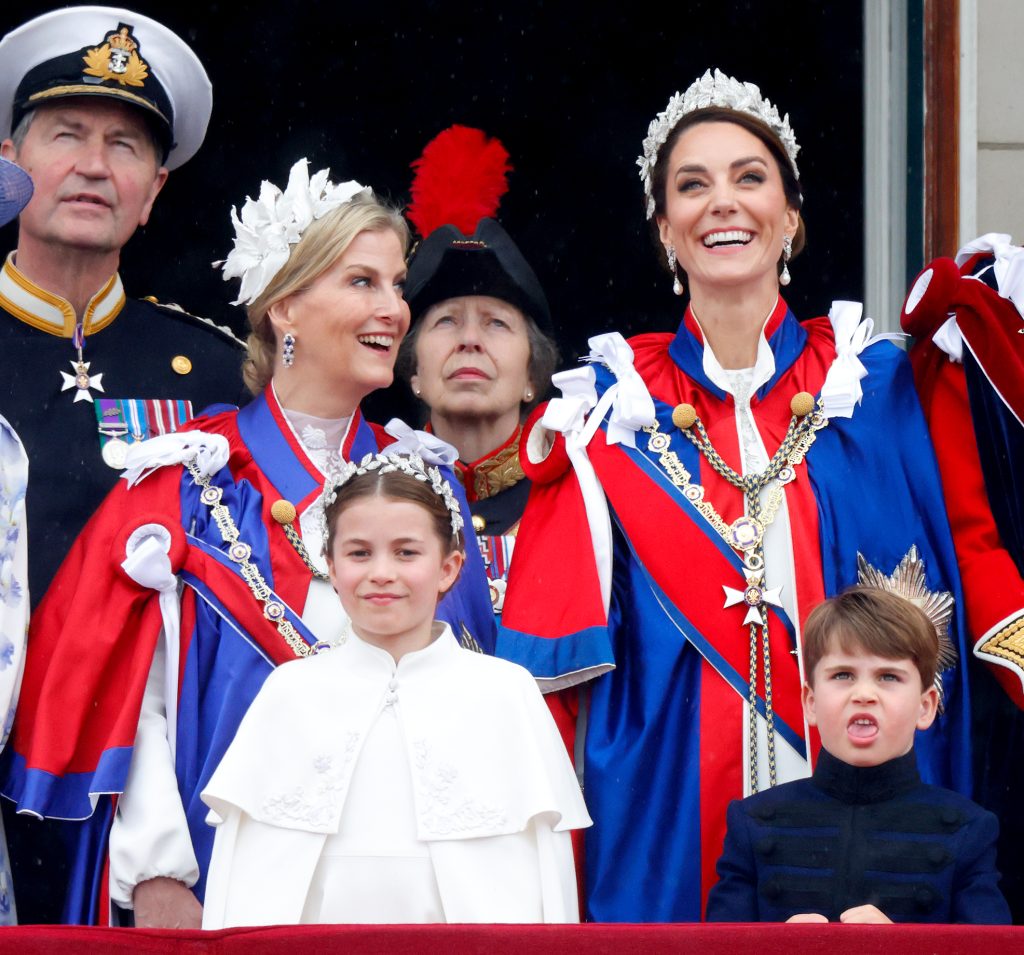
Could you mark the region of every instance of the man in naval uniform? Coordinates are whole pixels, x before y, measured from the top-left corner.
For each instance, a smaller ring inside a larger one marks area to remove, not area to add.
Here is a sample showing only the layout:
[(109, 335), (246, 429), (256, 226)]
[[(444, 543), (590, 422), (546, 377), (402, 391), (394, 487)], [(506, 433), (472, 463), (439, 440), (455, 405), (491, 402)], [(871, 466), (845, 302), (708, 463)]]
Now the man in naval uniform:
[[(204, 137), (212, 106), (210, 82), (197, 56), (178, 36), (152, 19), (121, 9), (89, 6), (51, 11), (17, 28), (0, 40), (0, 121), (0, 154), (21, 164), (34, 179), (35, 194), (19, 218), (18, 245), (0, 267), (0, 348), (5, 386), (3, 412), (23, 440), (30, 463), (27, 508), (33, 539), (28, 568), (32, 602), (37, 604), (74, 539), (118, 477), (128, 444), (175, 428), (212, 403), (237, 402), (242, 394), (240, 345), (230, 334), (179, 310), (128, 298), (118, 272), (121, 249), (148, 217), (169, 172), (195, 155)], [(49, 857), (46, 827), (7, 817), (21, 922), (58, 921), (67, 873)]]
[(147, 219), (169, 172), (187, 161), (201, 147), (213, 101), (208, 77), (194, 52), (175, 34), (149, 18), (114, 8), (85, 7), (53, 11), (20, 26), (0, 41), (0, 136), (5, 136), (0, 153), (28, 170), (35, 185), (34, 196), (19, 218), (18, 246), (0, 267), (0, 345), (7, 398), (4, 412), (23, 440), (32, 466), (27, 505), (34, 536), (29, 575), (33, 604), (38, 603), (73, 540), (116, 480), (129, 443), (173, 429), (213, 402), (237, 402), (242, 394), (240, 345), (228, 333), (179, 310), (128, 298), (118, 270), (121, 249)]

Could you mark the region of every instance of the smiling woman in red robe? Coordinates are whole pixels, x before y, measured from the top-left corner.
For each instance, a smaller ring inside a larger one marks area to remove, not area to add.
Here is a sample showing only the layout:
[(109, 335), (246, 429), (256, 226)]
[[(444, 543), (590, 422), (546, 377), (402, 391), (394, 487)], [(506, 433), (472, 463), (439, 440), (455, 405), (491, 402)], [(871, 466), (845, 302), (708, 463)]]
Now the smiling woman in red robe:
[(963, 641), (956, 570), (934, 460), (904, 354), (889, 342), (876, 340), (857, 303), (835, 302), (828, 317), (799, 322), (780, 295), (804, 238), (796, 140), (788, 120), (751, 85), (709, 70), (652, 121), (639, 162), (648, 217), (677, 294), (690, 293), (678, 333), (592, 337), (588, 366), (554, 376), (562, 392), (524, 438), (523, 464), (534, 485), (517, 544), (496, 652), (527, 666), (558, 699), (563, 731), (579, 758), (595, 827), (586, 836), (585, 898), (588, 918), (599, 921), (684, 921), (700, 919), (722, 844), (728, 800), (811, 773), (818, 743), (801, 713), (799, 648), (802, 621), (821, 599), (863, 579), (934, 600), (951, 640), (942, 680), (947, 712), (917, 748), (925, 779), (963, 790), (970, 789), (965, 681), (954, 652)]

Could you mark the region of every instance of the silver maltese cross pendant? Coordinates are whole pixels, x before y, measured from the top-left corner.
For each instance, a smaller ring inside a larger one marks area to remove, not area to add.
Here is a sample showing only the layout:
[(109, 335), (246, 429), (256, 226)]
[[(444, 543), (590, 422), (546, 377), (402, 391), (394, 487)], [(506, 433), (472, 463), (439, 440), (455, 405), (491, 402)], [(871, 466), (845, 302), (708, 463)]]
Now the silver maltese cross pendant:
[(725, 608), (744, 603), (749, 609), (743, 621), (744, 625), (761, 623), (761, 606), (769, 605), (782, 608), (781, 597), (781, 587), (768, 589), (763, 586), (763, 573), (746, 574), (746, 586), (742, 591), (723, 585), (723, 589), (725, 593)]
[(102, 384), (103, 373), (88, 375), (90, 363), (72, 360), (70, 363), (75, 373), (74, 375), (61, 371), (60, 373), (63, 379), (62, 392), (73, 388), (77, 389), (74, 402), (85, 400), (93, 403), (93, 397), (89, 389), (95, 389), (100, 392), (104, 391)]

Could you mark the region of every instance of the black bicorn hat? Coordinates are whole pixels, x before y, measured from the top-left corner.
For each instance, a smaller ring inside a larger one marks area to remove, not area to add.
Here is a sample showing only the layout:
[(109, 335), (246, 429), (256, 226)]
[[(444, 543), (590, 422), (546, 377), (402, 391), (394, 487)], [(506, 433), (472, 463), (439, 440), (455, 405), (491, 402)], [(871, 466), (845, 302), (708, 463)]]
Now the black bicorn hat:
[(405, 295), (414, 318), (421, 315), (434, 304), (452, 298), (471, 295), (491, 296), (510, 303), (534, 320), (543, 331), (551, 335), (552, 323), (548, 301), (535, 273), (505, 229), (493, 217), (480, 220), (471, 236), (466, 236), (456, 226), (448, 224), (435, 230), (417, 246), (406, 280)]
[(23, 24), (0, 40), (0, 136), (14, 130), (25, 114), (34, 108), (66, 98), (100, 97), (138, 107), (151, 121), (151, 126), (163, 146), (168, 168), (176, 168), (192, 157), (202, 143), (212, 109), (212, 90), (207, 74), (194, 52), (180, 37), (155, 20), (123, 9), (97, 6), (79, 6), (51, 11)]
[(497, 139), (488, 139), (482, 131), (455, 125), (433, 139), (413, 166), (416, 172), (408, 215), (424, 238), (415, 247), (404, 290), (414, 322), (430, 307), (447, 299), (471, 295), (486, 295), (508, 302), (530, 317), (546, 334), (554, 334), (548, 301), (536, 274), (510, 236), (493, 215), (506, 188), (508, 154)]

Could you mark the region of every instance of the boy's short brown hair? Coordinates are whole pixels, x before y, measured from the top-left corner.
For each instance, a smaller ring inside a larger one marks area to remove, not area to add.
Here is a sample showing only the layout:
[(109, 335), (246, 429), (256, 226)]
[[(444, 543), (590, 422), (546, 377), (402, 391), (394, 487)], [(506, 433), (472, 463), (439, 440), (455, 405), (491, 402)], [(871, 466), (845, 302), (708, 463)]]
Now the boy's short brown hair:
[(825, 601), (816, 607), (807, 618), (803, 633), (803, 656), (806, 682), (812, 686), (815, 667), (835, 643), (846, 653), (856, 649), (888, 659), (911, 659), (920, 674), (923, 690), (934, 685), (939, 655), (939, 641), (937, 631), (928, 616), (910, 600), (875, 587), (857, 586)]

